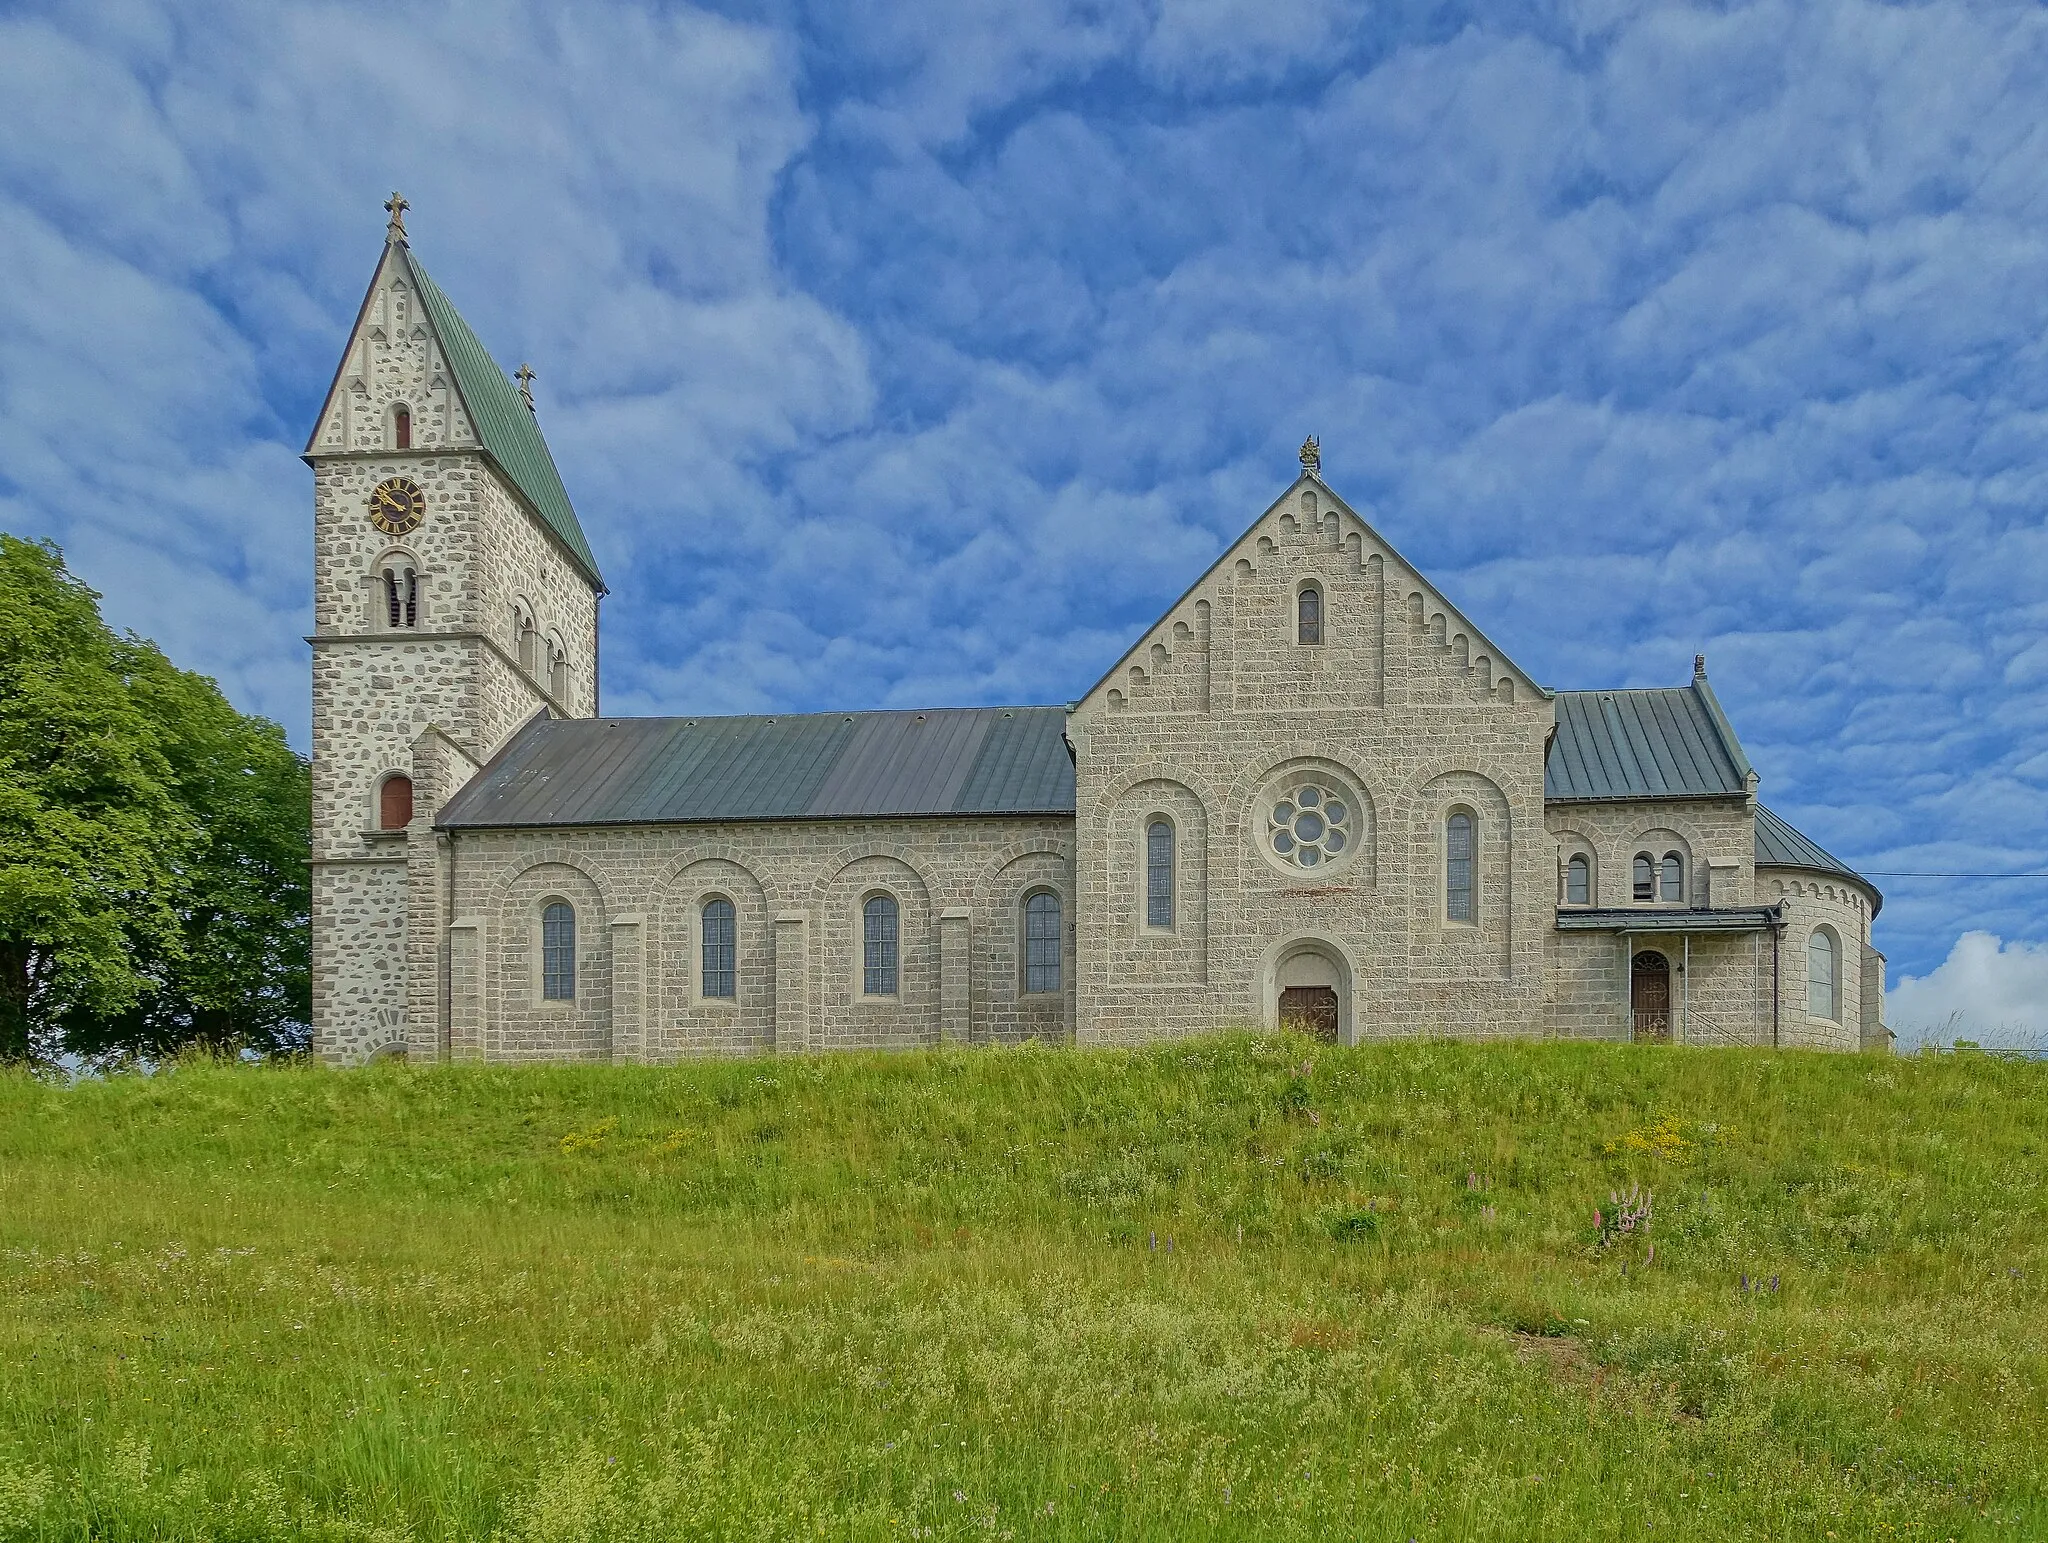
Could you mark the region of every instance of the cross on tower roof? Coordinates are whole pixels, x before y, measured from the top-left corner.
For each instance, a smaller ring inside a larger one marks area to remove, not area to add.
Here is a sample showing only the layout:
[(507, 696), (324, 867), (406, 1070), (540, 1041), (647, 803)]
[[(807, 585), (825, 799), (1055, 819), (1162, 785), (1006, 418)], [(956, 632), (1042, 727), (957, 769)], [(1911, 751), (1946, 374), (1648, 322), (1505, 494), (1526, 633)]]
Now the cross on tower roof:
[(531, 388), (532, 382), (536, 377), (529, 364), (523, 363), (515, 373), (515, 377), (518, 381), (520, 394), (529, 411), (536, 410)]
[(389, 216), (387, 228), (387, 240), (406, 244), (407, 238), (404, 222), (404, 214), (409, 205), (408, 201), (395, 189), (390, 198), (383, 205)]

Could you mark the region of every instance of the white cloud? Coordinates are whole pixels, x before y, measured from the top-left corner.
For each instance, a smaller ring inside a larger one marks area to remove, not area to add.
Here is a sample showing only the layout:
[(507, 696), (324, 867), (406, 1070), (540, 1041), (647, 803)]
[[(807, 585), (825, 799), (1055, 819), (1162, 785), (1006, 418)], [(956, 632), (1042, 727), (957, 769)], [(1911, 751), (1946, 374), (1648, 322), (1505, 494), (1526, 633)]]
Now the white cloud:
[(1925, 977), (1904, 977), (1886, 993), (1886, 1022), (1900, 1038), (1900, 1048), (1961, 1038), (1987, 1045), (2048, 1046), (2048, 943), (2007, 942), (1985, 931), (1963, 933), (1945, 961)]

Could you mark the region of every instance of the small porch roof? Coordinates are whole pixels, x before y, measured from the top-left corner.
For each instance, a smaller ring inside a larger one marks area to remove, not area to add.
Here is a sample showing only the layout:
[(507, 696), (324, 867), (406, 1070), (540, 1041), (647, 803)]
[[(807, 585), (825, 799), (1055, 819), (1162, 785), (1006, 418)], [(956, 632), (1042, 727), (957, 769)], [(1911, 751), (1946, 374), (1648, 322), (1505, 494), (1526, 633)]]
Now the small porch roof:
[(1558, 908), (1556, 925), (1559, 931), (1588, 931), (1627, 934), (1692, 934), (1763, 931), (1784, 925), (1783, 911), (1777, 905), (1716, 908), (1583, 907)]

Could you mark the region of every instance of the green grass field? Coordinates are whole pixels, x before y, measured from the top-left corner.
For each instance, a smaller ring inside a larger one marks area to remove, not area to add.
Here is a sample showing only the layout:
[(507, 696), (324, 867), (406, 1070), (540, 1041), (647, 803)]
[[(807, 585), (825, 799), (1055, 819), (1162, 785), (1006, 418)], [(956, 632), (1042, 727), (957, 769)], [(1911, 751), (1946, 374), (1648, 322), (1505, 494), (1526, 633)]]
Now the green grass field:
[[(638, 1539), (643, 1538), (2011, 1538), (2048, 1535), (2048, 1067), (1971, 1054), (1896, 1060), (1576, 1045), (1321, 1047), (1242, 1037), (1131, 1054), (1035, 1050), (752, 1061), (671, 1068), (193, 1068), (69, 1087), (0, 1078), (0, 1538)], [(1651, 1229), (1598, 1245), (1593, 1212), (1630, 1183), (1655, 1194)]]

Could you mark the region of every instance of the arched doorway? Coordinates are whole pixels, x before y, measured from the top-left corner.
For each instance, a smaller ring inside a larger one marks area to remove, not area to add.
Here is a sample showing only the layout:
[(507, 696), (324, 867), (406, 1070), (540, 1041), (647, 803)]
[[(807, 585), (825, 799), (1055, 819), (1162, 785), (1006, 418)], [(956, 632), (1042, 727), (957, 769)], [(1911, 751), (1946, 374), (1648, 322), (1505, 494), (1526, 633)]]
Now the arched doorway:
[(1339, 959), (1320, 947), (1299, 946), (1281, 956), (1273, 972), (1273, 1023), (1303, 1033), (1323, 1043), (1338, 1044), (1345, 1041), (1344, 1021), (1349, 1005), (1348, 974)]
[(1646, 950), (1635, 954), (1631, 965), (1631, 1003), (1633, 1018), (1633, 1038), (1639, 1042), (1668, 1042), (1672, 1036), (1671, 997), (1671, 973), (1669, 961), (1661, 952)]

